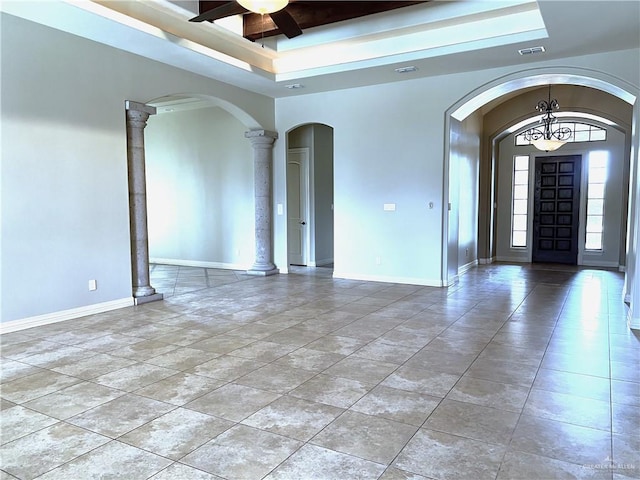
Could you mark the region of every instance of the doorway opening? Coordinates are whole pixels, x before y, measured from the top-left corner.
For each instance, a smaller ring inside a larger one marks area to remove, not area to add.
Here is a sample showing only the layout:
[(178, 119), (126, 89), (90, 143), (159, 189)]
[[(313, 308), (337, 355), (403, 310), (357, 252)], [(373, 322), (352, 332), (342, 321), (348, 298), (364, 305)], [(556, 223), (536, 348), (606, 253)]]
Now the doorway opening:
[(333, 186), (333, 165), (334, 159), (333, 136), (333, 127), (317, 123), (300, 126), (287, 133), (287, 167), (286, 171), (287, 183), (287, 259), (291, 271), (296, 272), (302, 268), (317, 267), (333, 271), (334, 253)]
[(532, 255), (532, 262), (557, 263), (574, 265), (578, 264), (578, 235), (579, 227), (581, 171), (582, 159), (581, 155), (572, 155), (568, 156), (548, 156), (535, 158), (535, 180)]

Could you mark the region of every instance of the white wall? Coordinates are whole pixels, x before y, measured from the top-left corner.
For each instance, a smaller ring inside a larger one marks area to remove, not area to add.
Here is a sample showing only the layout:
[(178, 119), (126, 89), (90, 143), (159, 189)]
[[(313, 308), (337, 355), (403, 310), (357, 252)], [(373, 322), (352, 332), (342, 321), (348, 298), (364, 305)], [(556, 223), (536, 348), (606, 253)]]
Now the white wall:
[[(92, 306), (132, 301), (131, 282), (124, 101), (129, 100), (144, 102), (170, 94), (191, 92), (214, 96), (233, 103), (246, 112), (263, 128), (274, 129), (273, 100), (268, 98), (23, 20), (3, 13), (1, 17), (2, 127), (2, 245), (1, 320), (5, 322), (71, 312), (76, 316)], [(87, 285), (90, 279), (97, 280), (98, 289), (90, 292)]]
[[(518, 70), (576, 68), (589, 69), (597, 77), (599, 72), (614, 76), (638, 88), (640, 73), (638, 49), (544, 62), (532, 62), (521, 68), (503, 68), (409, 80), (402, 82), (280, 99), (276, 99), (276, 123), (280, 131), (286, 131), (297, 125), (318, 122), (334, 127), (335, 155), (335, 276), (437, 285), (443, 284), (443, 274), (442, 225), (449, 194), (443, 185), (446, 132), (444, 128), (445, 112), (470, 93), (502, 77), (512, 76)], [(275, 149), (275, 202), (282, 202), (285, 197), (283, 146), (276, 144)], [(275, 263), (286, 263), (286, 224), (281, 217), (275, 217)], [(396, 212), (382, 211), (384, 203), (396, 203)], [(429, 210), (428, 205), (432, 200), (436, 208)]]
[(315, 217), (314, 228), (315, 244), (314, 261), (317, 266), (325, 265), (333, 262), (333, 247), (334, 237), (333, 212), (333, 130), (325, 125), (313, 125), (313, 138), (314, 144), (313, 151), (314, 207)]
[(459, 152), (458, 179), (459, 192), (458, 197), (459, 208), (458, 235), (458, 269), (461, 273), (477, 262), (478, 224), (478, 192), (480, 152), (480, 139), (482, 132), (482, 116), (480, 112), (476, 112), (463, 121), (462, 136), (456, 146)]
[[(431, 268), (432, 257), (439, 258), (441, 221), (440, 216), (441, 195), (443, 122), (429, 122), (430, 103), (434, 103), (444, 109), (447, 102), (442, 96), (423, 91), (419, 82), (406, 82), (401, 85), (385, 85), (277, 100), (276, 107), (279, 131), (285, 131), (304, 123), (323, 123), (334, 128), (334, 276), (425, 283), (439, 283), (440, 275), (439, 267)], [(282, 145), (277, 144), (275, 154), (275, 202), (282, 203), (286, 197)], [(276, 216), (276, 264), (287, 261), (282, 238), (286, 238), (286, 227), (281, 216)], [(383, 211), (384, 203), (396, 203), (396, 211)], [(436, 205), (433, 210), (427, 209), (430, 200)]]
[(309, 148), (309, 216), (308, 223), (310, 239), (310, 248), (308, 266), (321, 266), (333, 263), (333, 132), (331, 127), (319, 124), (301, 125), (290, 131), (287, 136), (287, 144), (289, 149), (298, 148)]
[(249, 268), (255, 259), (254, 189), (253, 150), (249, 141), (244, 136), (247, 128), (229, 113), (217, 106), (195, 110), (171, 112), (151, 117), (145, 130), (149, 247), (149, 253), (152, 262), (173, 264), (245, 269)]
[[(281, 132), (306, 123), (323, 123), (334, 127), (335, 270), (337, 276), (438, 285), (442, 282), (442, 218), (448, 195), (443, 185), (445, 149), (445, 112), (471, 92), (519, 70), (581, 68), (626, 82), (632, 91), (640, 89), (640, 57), (638, 49), (543, 62), (532, 62), (517, 68), (490, 69), (274, 100), (149, 60), (2, 14), (1, 36), (2, 44), (2, 321), (19, 319), (131, 297), (127, 198), (124, 100), (147, 101), (174, 93), (197, 93), (225, 99), (251, 115), (256, 126)], [(279, 139), (274, 150), (274, 203), (286, 204), (286, 143)], [(274, 244), (276, 265), (286, 265), (286, 215), (274, 217)], [(98, 291), (87, 290), (87, 279), (98, 280)], [(385, 203), (396, 203), (394, 212), (382, 210)]]
[[(497, 216), (496, 240), (497, 246), (497, 260), (502, 261), (527, 262), (531, 261), (532, 232), (535, 157), (550, 155), (582, 155), (581, 211), (578, 243), (579, 247), (578, 264), (585, 265), (611, 267), (619, 267), (620, 250), (625, 248), (620, 239), (620, 232), (626, 219), (624, 214), (623, 193), (628, 188), (624, 175), (626, 158), (624, 154), (625, 135), (616, 128), (608, 127), (607, 132), (606, 142), (584, 143), (568, 143), (555, 152), (546, 153), (529, 146), (516, 147), (513, 134), (506, 136), (500, 143), (499, 149), (500, 153), (498, 161)], [(586, 217), (585, 206), (587, 187), (587, 171), (589, 151), (604, 150), (609, 152), (609, 167), (605, 192), (603, 248), (602, 252), (584, 251), (584, 222)], [(529, 211), (528, 220), (529, 226), (527, 248), (511, 248), (510, 243), (513, 161), (513, 155), (530, 155), (529, 184)]]

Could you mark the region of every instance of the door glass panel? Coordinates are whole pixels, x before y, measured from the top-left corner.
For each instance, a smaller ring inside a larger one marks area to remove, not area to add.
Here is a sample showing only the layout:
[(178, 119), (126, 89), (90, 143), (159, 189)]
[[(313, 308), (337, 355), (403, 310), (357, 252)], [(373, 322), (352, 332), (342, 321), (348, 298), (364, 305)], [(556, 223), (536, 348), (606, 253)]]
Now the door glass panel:
[(587, 214), (590, 215), (602, 215), (604, 210), (604, 203), (602, 199), (592, 199), (592, 200), (588, 202), (587, 209)]
[(517, 200), (515, 201), (514, 202), (514, 215), (526, 215), (527, 213), (527, 201), (525, 200)]
[(529, 180), (529, 156), (520, 155), (514, 156), (513, 161), (514, 168), (513, 172), (512, 195), (512, 210), (511, 247), (527, 247), (528, 204)]
[(513, 226), (514, 230), (522, 231), (526, 231), (527, 227), (527, 216), (525, 215), (514, 215), (514, 221)]
[(608, 156), (608, 152), (604, 151), (592, 151), (589, 156), (588, 182), (587, 189), (587, 215), (585, 245), (585, 250), (602, 250), (604, 239), (604, 231), (603, 227), (604, 221), (605, 187), (607, 175)]
[(515, 172), (514, 173), (514, 184), (517, 185), (527, 185), (528, 183), (528, 171), (517, 171)]

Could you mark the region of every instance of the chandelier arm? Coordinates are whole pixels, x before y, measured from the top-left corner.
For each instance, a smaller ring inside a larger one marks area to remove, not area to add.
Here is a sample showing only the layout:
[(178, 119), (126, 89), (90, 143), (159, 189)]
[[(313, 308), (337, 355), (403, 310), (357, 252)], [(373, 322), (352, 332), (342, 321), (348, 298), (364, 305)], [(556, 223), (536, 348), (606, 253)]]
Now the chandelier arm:
[(540, 100), (536, 106), (536, 110), (543, 114), (539, 121), (542, 127), (533, 127), (522, 133), (526, 140), (532, 143), (540, 140), (566, 142), (572, 136), (572, 131), (567, 127), (559, 127), (555, 130), (552, 130), (552, 125), (559, 123), (557, 119), (551, 112), (560, 108), (557, 99), (551, 99), (551, 88), (549, 84), (549, 89), (548, 100)]

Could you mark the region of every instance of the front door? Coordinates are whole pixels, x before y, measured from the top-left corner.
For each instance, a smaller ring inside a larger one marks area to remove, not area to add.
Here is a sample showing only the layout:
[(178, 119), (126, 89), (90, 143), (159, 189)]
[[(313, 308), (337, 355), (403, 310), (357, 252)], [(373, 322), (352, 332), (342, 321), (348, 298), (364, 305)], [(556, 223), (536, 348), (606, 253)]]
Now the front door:
[(309, 198), (309, 148), (296, 148), (288, 150), (287, 159), (287, 204), (288, 226), (288, 264), (307, 266), (308, 261), (308, 240)]
[(578, 234), (580, 195), (581, 161), (581, 155), (536, 157), (535, 162), (535, 181), (534, 204), (532, 261), (550, 263), (577, 264), (578, 250)]

